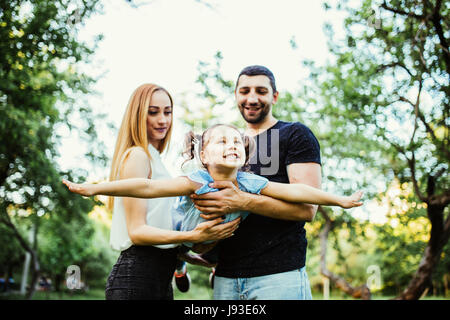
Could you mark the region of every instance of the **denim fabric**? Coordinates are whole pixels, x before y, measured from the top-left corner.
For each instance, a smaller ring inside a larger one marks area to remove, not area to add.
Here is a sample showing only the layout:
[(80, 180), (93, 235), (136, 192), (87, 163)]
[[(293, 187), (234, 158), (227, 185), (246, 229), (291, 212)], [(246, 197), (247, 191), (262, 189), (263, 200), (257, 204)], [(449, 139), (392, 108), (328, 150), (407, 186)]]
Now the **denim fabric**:
[(131, 246), (129, 249), (122, 251), (108, 278), (106, 286), (105, 295), (107, 300), (173, 300), (173, 294), (171, 282), (176, 264), (177, 249), (161, 249), (151, 246)]
[(245, 278), (228, 278), (216, 276), (214, 280), (214, 299), (217, 300), (311, 300), (312, 298), (309, 280), (304, 266), (303, 268), (292, 271), (257, 277)]

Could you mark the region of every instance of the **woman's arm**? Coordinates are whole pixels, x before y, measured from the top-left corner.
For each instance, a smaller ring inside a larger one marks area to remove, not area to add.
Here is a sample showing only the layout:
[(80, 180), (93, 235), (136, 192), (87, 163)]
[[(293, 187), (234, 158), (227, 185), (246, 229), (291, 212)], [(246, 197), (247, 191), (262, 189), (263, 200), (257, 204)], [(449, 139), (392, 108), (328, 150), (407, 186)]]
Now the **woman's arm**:
[(128, 229), (130, 240), (136, 245), (151, 245), (170, 244), (188, 242), (195, 243), (199, 243), (211, 240), (216, 241), (231, 237), (237, 228), (240, 222), (240, 218), (224, 224), (222, 223), (223, 219), (219, 218), (201, 223), (194, 229), (190, 231), (178, 231), (161, 229), (147, 225), (144, 221), (132, 218), (133, 219), (127, 219), (127, 226), (129, 220), (131, 225)]
[(100, 195), (128, 197), (143, 198), (152, 198), (188, 195), (195, 191), (198, 186), (197, 184), (186, 177), (179, 177), (171, 179), (154, 180), (143, 178), (132, 178), (107, 182), (96, 184), (76, 184), (63, 179), (63, 183), (68, 187), (71, 192), (86, 196)]
[(340, 206), (344, 208), (350, 208), (363, 205), (359, 200), (362, 198), (362, 192), (357, 192), (350, 196), (338, 196), (304, 184), (288, 184), (272, 182), (269, 181), (266, 187), (261, 190), (261, 194), (282, 200), (292, 202), (297, 202), (321, 205), (336, 206)]

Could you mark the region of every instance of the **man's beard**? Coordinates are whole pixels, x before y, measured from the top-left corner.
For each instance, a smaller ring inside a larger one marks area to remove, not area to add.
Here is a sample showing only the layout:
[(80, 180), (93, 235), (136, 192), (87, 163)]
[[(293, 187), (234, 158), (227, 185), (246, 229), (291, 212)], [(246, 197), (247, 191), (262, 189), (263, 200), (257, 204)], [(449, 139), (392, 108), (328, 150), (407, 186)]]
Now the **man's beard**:
[(266, 117), (270, 111), (270, 105), (268, 104), (260, 103), (260, 111), (259, 115), (255, 118), (250, 118), (245, 115), (245, 104), (242, 105), (241, 104), (239, 109), (242, 115), (246, 122), (250, 123), (255, 124), (262, 122)]

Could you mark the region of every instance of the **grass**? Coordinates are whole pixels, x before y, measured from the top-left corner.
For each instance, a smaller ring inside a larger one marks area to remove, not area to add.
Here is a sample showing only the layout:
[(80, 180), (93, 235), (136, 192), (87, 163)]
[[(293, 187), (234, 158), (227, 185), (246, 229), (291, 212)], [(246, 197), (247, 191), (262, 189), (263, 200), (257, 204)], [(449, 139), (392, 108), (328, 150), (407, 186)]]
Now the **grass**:
[[(173, 284), (174, 290), (174, 300), (212, 300), (213, 292), (211, 288), (206, 287), (202, 286), (198, 286), (193, 282), (189, 291), (185, 293), (180, 292)], [(331, 291), (329, 300), (360, 300), (354, 298), (339, 291)], [(372, 300), (389, 300), (395, 298), (395, 295), (387, 296), (386, 296), (376, 294), (372, 295)], [(420, 300), (450, 300), (450, 297), (438, 296), (426, 296)], [(313, 300), (323, 300), (323, 296), (322, 292), (312, 291)]]
[[(105, 296), (104, 289), (91, 289), (84, 292), (82, 291), (77, 291), (69, 292), (65, 291), (57, 292), (52, 291), (48, 292), (40, 291), (36, 291), (33, 296), (32, 300), (104, 300)], [(25, 299), (24, 297), (18, 293), (12, 293), (10, 294), (1, 294), (0, 299), (17, 300)]]
[[(33, 297), (33, 300), (105, 300), (105, 294), (103, 288), (94, 289), (91, 289), (85, 292), (79, 291), (75, 291), (71, 292), (65, 291), (59, 293), (55, 292), (50, 292), (36, 291)], [(174, 300), (212, 300), (212, 294), (213, 292), (211, 288), (203, 286), (199, 286), (193, 283), (189, 291), (185, 293), (180, 292), (174, 284)], [(340, 292), (331, 292), (330, 296), (330, 300), (354, 300), (353, 298)], [(6, 294), (2, 293), (0, 296), (0, 300), (4, 299), (11, 300), (20, 300), (24, 298), (23, 296), (17, 293), (12, 293)], [(427, 296), (421, 299), (424, 300), (450, 300), (450, 297), (438, 296)], [(372, 300), (388, 300), (394, 298), (394, 296), (389, 296), (373, 295)], [(323, 296), (321, 292), (313, 292), (313, 300), (323, 300)]]
[(210, 288), (205, 287), (201, 287), (193, 285), (188, 292), (184, 293), (180, 292), (174, 285), (174, 299), (177, 300), (212, 300), (213, 296), (213, 290)]

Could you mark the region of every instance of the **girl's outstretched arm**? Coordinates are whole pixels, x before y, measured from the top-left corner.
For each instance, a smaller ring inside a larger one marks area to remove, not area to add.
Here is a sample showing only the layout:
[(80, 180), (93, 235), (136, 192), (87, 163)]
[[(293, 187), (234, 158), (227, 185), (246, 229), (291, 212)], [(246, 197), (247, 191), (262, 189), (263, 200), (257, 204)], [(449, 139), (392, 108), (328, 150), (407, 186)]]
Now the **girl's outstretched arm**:
[(363, 194), (360, 190), (350, 196), (338, 196), (304, 184), (288, 184), (272, 182), (268, 182), (267, 186), (261, 190), (261, 194), (285, 201), (307, 203), (312, 204), (334, 206), (339, 206), (345, 208), (350, 208), (360, 206), (363, 204), (360, 200)]
[(193, 182), (186, 177), (178, 177), (172, 179), (154, 180), (142, 178), (135, 178), (118, 180), (96, 184), (78, 184), (65, 180), (62, 181), (68, 188), (72, 192), (85, 196), (102, 195), (141, 198), (152, 198), (188, 195), (194, 192), (198, 186), (195, 182)]

